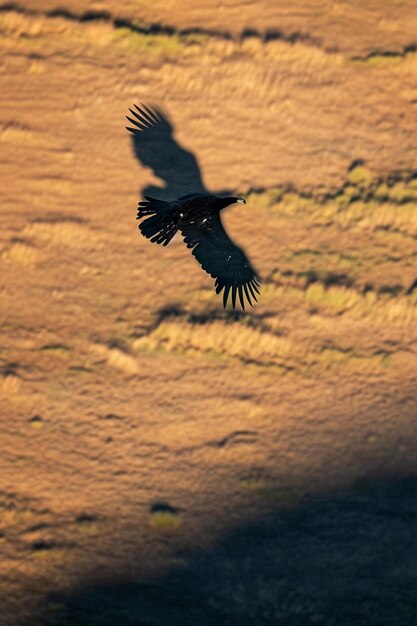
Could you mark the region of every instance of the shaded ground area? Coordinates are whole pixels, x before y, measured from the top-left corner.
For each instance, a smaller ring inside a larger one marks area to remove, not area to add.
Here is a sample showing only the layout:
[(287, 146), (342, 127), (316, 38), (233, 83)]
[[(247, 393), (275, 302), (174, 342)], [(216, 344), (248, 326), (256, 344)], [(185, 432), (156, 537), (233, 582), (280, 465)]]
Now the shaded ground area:
[[(196, 5), (179, 13), (171, 3), (98, 3), (69, 3), (63, 8), (44, 0), (0, 10), (0, 175), (0, 261), (2, 277), (0, 311), (0, 603), (2, 625), (66, 624), (160, 624), (172, 616), (173, 623), (381, 624), (415, 625), (415, 523), (417, 335), (417, 188), (415, 7), (409, 2), (315, 5), (268, 3), (263, 13), (255, 3), (206, 5), (198, 23)], [(188, 185), (247, 196), (247, 204), (225, 212), (224, 220), (231, 237), (244, 248), (264, 280), (259, 304), (248, 312), (223, 311), (209, 276), (203, 273), (178, 237), (163, 251), (138, 236), (135, 218), (138, 198), (145, 192), (169, 198)], [(124, 128), (128, 106), (140, 101), (161, 106), (166, 120), (159, 137), (135, 146)]]
[(55, 610), (55, 617), (44, 623), (64, 626), (68, 624), (114, 626), (121, 623), (136, 625), (155, 625), (167, 622), (180, 625), (254, 624), (299, 626), (309, 624), (338, 625), (367, 624), (371, 626), (413, 624), (417, 614), (417, 601), (415, 593), (417, 550), (416, 524), (417, 520), (417, 479), (412, 478), (386, 482), (369, 478), (357, 481), (351, 491), (342, 491), (309, 499), (295, 507), (285, 500), (285, 494), (274, 494), (277, 499), (284, 497), (284, 505), (263, 520), (230, 533), (211, 549), (190, 555), (178, 554), (178, 560), (185, 563), (171, 570), (163, 579), (144, 584), (127, 577), (121, 583), (117, 575), (104, 586), (85, 590), (84, 586), (71, 598), (54, 597), (49, 599)]

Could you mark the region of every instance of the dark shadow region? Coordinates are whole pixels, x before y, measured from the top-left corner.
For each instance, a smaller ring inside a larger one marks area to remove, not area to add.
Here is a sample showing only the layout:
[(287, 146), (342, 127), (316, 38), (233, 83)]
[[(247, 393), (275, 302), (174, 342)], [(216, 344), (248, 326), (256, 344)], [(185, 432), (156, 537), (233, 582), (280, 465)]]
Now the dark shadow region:
[(69, 597), (55, 596), (48, 599), (56, 607), (53, 615), (45, 616), (41, 623), (46, 626), (160, 626), (165, 623), (174, 626), (309, 626), (414, 626), (417, 622), (416, 576), (417, 572), (417, 476), (395, 480), (364, 478), (355, 482), (349, 490), (307, 498), (298, 506), (281, 505), (257, 522), (238, 529), (223, 538), (210, 550), (196, 552), (190, 557), (184, 556), (185, 566), (168, 571), (165, 577), (151, 584), (123, 578), (114, 571), (114, 579), (105, 586), (86, 588), (84, 584)]

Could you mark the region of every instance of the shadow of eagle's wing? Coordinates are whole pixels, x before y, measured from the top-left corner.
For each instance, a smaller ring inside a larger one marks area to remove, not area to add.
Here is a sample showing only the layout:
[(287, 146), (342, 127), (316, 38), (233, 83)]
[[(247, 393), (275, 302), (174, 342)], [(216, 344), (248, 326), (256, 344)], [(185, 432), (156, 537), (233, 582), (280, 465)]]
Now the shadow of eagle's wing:
[[(142, 105), (129, 108), (130, 115), (126, 116), (130, 124), (125, 128), (132, 133), (133, 147), (136, 158), (146, 167), (150, 167), (158, 178), (164, 181), (165, 189), (157, 190), (161, 199), (169, 200), (173, 197), (182, 195), (190, 191), (201, 192), (206, 191), (202, 182), (200, 169), (197, 161), (193, 154), (181, 146), (174, 137), (173, 128), (167, 116), (158, 107)], [(147, 195), (151, 195), (149, 189)]]
[(154, 107), (148, 107), (142, 104), (141, 107), (133, 105), (136, 110), (128, 108), (133, 117), (126, 116), (126, 117), (133, 127), (126, 127), (126, 129), (134, 134), (146, 130), (160, 128), (157, 130), (162, 131), (163, 127), (165, 132), (170, 133), (172, 132), (172, 128), (167, 119), (159, 110)]
[(215, 279), (215, 290), (218, 295), (224, 288), (223, 299), (223, 305), (226, 306), (230, 290), (233, 308), (235, 308), (237, 292), (243, 311), (245, 308), (245, 297), (252, 306), (251, 297), (257, 302), (256, 291), (259, 295), (260, 278), (242, 250), (231, 241), (224, 228), (218, 213), (201, 221), (179, 225), (185, 243), (205, 271)]

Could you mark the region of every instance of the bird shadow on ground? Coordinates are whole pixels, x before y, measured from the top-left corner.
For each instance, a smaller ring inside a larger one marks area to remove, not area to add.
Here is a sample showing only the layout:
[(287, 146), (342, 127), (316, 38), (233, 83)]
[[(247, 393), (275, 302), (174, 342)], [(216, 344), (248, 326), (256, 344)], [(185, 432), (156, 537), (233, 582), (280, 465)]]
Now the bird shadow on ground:
[[(182, 195), (190, 193), (210, 193), (204, 185), (201, 170), (197, 159), (194, 154), (181, 146), (175, 138), (174, 128), (167, 114), (158, 107), (144, 107), (142, 104), (140, 116), (146, 120), (144, 116), (148, 115), (148, 120), (142, 125), (142, 129), (133, 133), (131, 138), (134, 155), (141, 165), (150, 169), (162, 182), (162, 186), (150, 185), (140, 188), (140, 194), (155, 197), (162, 200), (170, 201)], [(231, 190), (224, 190), (215, 194), (230, 196)], [(131, 109), (131, 115), (136, 115), (138, 112)]]
[(275, 505), (274, 510), (258, 521), (244, 526), (227, 534), (210, 549), (197, 551), (183, 559), (184, 565), (169, 570), (164, 577), (150, 583), (112, 573), (114, 582), (89, 588), (83, 584), (69, 596), (55, 596), (48, 599), (56, 608), (53, 616), (45, 617), (41, 623), (50, 626), (160, 626), (167, 623), (176, 626), (254, 626), (304, 626), (308, 625), (335, 626), (412, 626), (416, 623), (417, 609), (416, 581), (417, 567), (417, 476), (393, 480), (364, 478), (355, 482), (349, 489), (305, 498), (296, 505)]

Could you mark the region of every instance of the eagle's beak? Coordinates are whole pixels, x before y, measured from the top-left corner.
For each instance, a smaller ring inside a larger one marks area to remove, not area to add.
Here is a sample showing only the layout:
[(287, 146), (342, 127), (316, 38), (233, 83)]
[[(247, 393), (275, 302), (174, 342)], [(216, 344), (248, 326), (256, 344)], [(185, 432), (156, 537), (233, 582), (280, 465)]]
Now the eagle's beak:
[(237, 203), (246, 204), (246, 202), (245, 198), (241, 197), (240, 196), (237, 200)]

